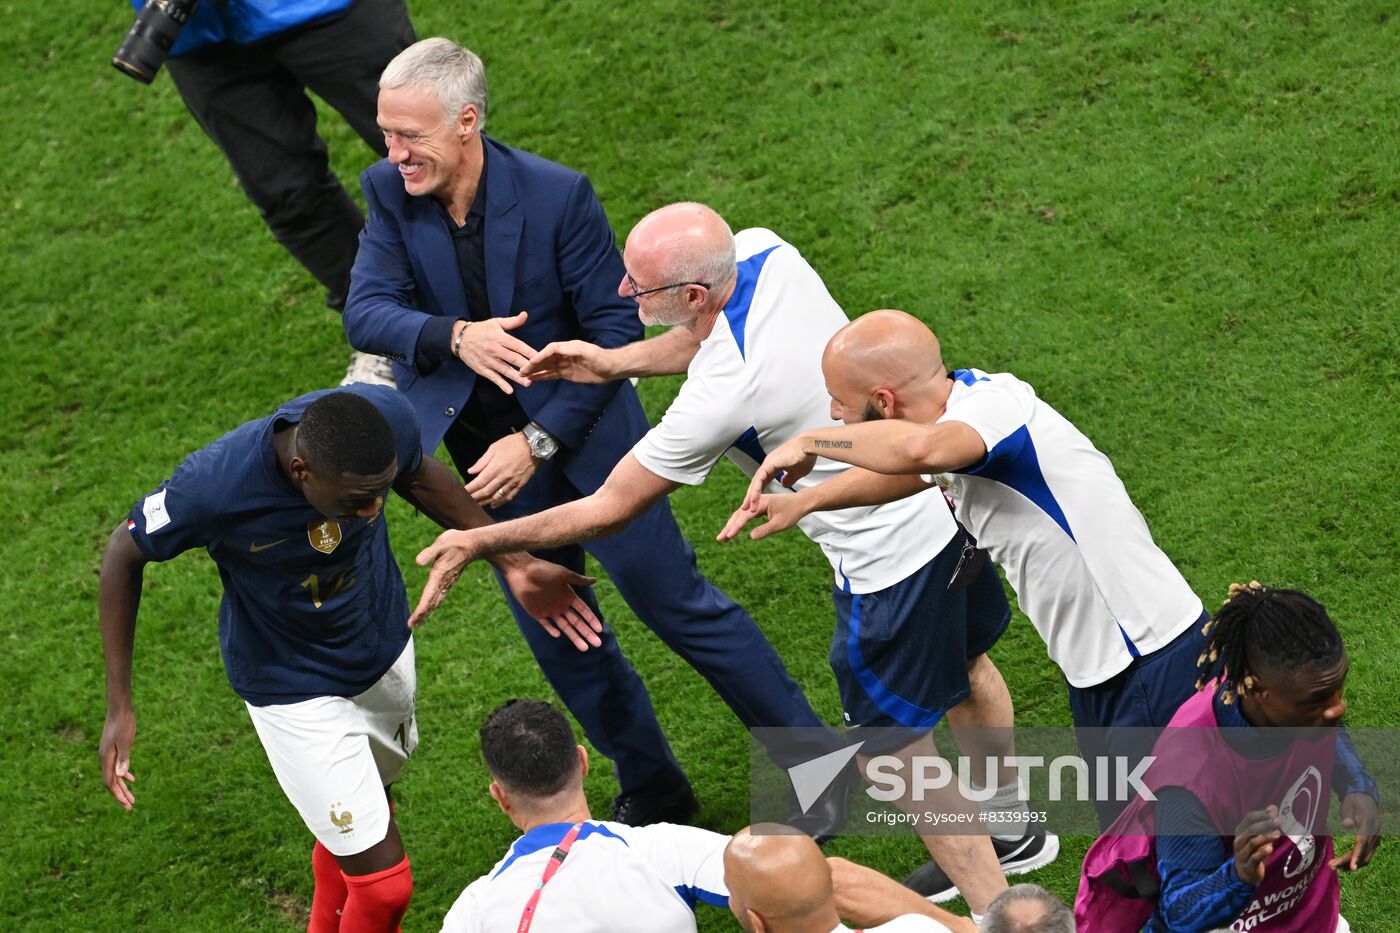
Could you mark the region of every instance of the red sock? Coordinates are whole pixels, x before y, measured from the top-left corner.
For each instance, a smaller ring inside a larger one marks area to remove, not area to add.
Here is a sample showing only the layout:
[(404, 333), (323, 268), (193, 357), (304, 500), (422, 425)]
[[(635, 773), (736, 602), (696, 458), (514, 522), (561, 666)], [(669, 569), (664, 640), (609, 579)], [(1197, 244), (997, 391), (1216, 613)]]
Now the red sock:
[(312, 858), (313, 876), (315, 881), (308, 933), (339, 933), (341, 921), (341, 912), (347, 897), (347, 887), (342, 873), (333, 855), (318, 840), (313, 849)]
[(409, 861), (406, 856), (397, 866), (372, 874), (356, 876), (345, 875), (344, 879), (348, 887), (348, 895), (342, 912), (339, 933), (399, 933), (399, 925), (407, 909), (412, 893), (413, 884)]

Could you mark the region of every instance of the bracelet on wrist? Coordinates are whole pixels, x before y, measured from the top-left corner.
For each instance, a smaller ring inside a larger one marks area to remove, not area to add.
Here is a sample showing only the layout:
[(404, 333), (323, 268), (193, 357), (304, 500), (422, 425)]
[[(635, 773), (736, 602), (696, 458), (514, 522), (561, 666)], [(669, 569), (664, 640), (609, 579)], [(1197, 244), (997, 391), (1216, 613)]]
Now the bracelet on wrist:
[(452, 340), (451, 347), (452, 356), (460, 358), (460, 348), (463, 337), (471, 322), (463, 320), (461, 328), (457, 331)]

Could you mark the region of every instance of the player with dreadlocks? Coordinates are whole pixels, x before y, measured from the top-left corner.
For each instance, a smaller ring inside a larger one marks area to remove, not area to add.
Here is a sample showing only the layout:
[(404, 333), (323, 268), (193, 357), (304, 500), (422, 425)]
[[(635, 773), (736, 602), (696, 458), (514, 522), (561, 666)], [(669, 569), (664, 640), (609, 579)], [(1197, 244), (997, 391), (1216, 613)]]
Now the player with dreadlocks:
[[(1256, 667), (1274, 675), (1306, 667), (1318, 672), (1321, 687), (1336, 682), (1336, 693), (1314, 698), (1321, 700), (1340, 700), (1340, 682), (1346, 675), (1347, 663), (1340, 635), (1322, 606), (1302, 591), (1267, 588), (1255, 580), (1248, 584), (1231, 584), (1227, 601), (1204, 629), (1210, 640), (1197, 663), (1201, 673), (1197, 681), (1197, 690), (1218, 679), (1222, 703), (1233, 704), (1237, 699), (1254, 707), (1266, 719), (1263, 723), (1249, 717), (1257, 725), (1276, 725), (1282, 711), (1258, 709), (1259, 696), (1246, 700), (1258, 685)], [(1323, 723), (1301, 711), (1288, 718), (1302, 720), (1293, 725), (1325, 725), (1340, 717), (1345, 705)]]
[[(1347, 705), (1341, 695), (1349, 665), (1340, 634), (1322, 605), (1302, 591), (1267, 587), (1257, 582), (1231, 585), (1228, 599), (1205, 629), (1209, 641), (1200, 661), (1199, 693), (1180, 708), (1172, 726), (1216, 726), (1224, 747), (1207, 758), (1196, 754), (1184, 765), (1197, 775), (1173, 774), (1157, 789), (1155, 853), (1161, 895), (1144, 933), (1192, 933), (1220, 928), (1311, 933), (1348, 930), (1339, 910), (1338, 866), (1352, 871), (1368, 863), (1380, 841), (1377, 791), (1340, 724)], [(1329, 783), (1340, 797), (1343, 825), (1358, 835), (1352, 852), (1334, 859), (1325, 824)], [(1271, 728), (1290, 728), (1285, 742)], [(1268, 794), (1268, 805), (1259, 810), (1260, 794)]]

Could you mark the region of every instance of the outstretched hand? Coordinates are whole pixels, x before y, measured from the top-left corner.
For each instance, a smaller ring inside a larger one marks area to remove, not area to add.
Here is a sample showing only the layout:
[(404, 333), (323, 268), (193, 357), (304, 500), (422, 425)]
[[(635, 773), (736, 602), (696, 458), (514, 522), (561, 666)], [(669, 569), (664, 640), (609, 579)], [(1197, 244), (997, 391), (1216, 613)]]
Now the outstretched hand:
[(417, 555), (416, 562), (419, 566), (431, 566), (431, 570), (417, 606), (409, 617), (407, 625), (411, 628), (416, 628), (440, 605), (467, 565), (477, 558), (471, 531), (454, 530), (444, 532), (429, 546)]
[(751, 481), (742, 504), (743, 509), (751, 511), (757, 510), (762, 491), (766, 484), (781, 474), (780, 482), (783, 486), (791, 488), (797, 481), (809, 473), (815, 464), (817, 455), (805, 453), (802, 448), (802, 437), (800, 435), (781, 444), (770, 453), (758, 468)]
[(532, 557), (513, 565), (503, 571), (507, 584), (523, 608), (555, 639), (565, 634), (579, 651), (601, 646), (602, 623), (573, 587), (593, 585), (597, 580), (576, 573), (560, 565)]
[(128, 710), (120, 713), (108, 712), (99, 747), (99, 758), (102, 769), (104, 783), (111, 794), (125, 810), (130, 811), (135, 800), (127, 783), (136, 781), (130, 769), (130, 751), (134, 738), (136, 725), (134, 714)]
[(565, 380), (578, 383), (598, 384), (612, 381), (618, 377), (612, 373), (608, 362), (610, 351), (584, 340), (568, 340), (548, 344), (521, 367), (519, 374), (533, 380)]
[(1342, 826), (1354, 833), (1356, 838), (1351, 851), (1335, 858), (1330, 863), (1332, 868), (1350, 871), (1355, 871), (1369, 863), (1381, 841), (1379, 809), (1376, 799), (1365, 793), (1354, 792), (1343, 798), (1340, 811)]
[(780, 494), (761, 494), (754, 508), (741, 507), (733, 513), (717, 536), (717, 541), (724, 542), (733, 540), (748, 523), (765, 516), (767, 521), (754, 528), (749, 536), (754, 540), (759, 540), (792, 527), (808, 513), (799, 503), (796, 495)]
[(535, 353), (534, 349), (508, 332), (526, 323), (527, 312), (522, 311), (508, 318), (494, 318), (466, 323), (457, 353), (460, 360), (479, 375), (489, 379), (507, 395), (513, 394), (511, 382), (528, 387), (532, 382), (519, 371)]

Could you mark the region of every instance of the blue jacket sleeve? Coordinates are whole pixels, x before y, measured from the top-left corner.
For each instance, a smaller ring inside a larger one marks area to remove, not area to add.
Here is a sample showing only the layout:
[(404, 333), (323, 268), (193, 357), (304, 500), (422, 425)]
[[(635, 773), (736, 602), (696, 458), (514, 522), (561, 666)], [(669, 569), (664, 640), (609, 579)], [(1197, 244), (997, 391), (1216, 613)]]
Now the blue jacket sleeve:
[(1365, 793), (1379, 801), (1378, 784), (1365, 768), (1345, 727), (1341, 725), (1338, 729), (1334, 767), (1333, 786), (1338, 799), (1343, 799), (1351, 793)]
[(1156, 805), (1158, 833), (1155, 843), (1161, 889), (1156, 914), (1148, 929), (1173, 933), (1203, 933), (1226, 926), (1247, 908), (1255, 888), (1241, 880), (1235, 871), (1233, 857), (1223, 853), (1219, 832), (1202, 803), (1191, 792), (1175, 787), (1167, 787), (1159, 791)]
[[(588, 179), (580, 174), (571, 187), (556, 249), (560, 283), (576, 313), (581, 338), (604, 348), (616, 348), (644, 338), (644, 333), (634, 300), (620, 296), (617, 291), (625, 272), (612, 229)], [(564, 383), (536, 413), (535, 420), (566, 447), (577, 449), (621, 386), (621, 381), (596, 385)]]
[(386, 357), (405, 365), (413, 366), (420, 332), (434, 316), (415, 307), (416, 288), (411, 264), (398, 223), (384, 207), (368, 170), (360, 178), (367, 205), (367, 219), (352, 272), (351, 288), (342, 317), (347, 339), (357, 350)]

